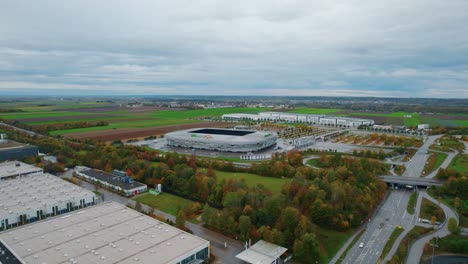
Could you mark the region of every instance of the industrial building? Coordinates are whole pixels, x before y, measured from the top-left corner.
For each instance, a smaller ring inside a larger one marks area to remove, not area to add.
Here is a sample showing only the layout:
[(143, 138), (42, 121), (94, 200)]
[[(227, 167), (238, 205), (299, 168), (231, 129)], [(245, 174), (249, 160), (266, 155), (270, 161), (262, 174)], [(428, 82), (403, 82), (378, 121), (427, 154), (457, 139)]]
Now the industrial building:
[(86, 180), (91, 182), (96, 183), (104, 187), (121, 193), (126, 196), (132, 196), (147, 191), (147, 185), (139, 182), (137, 182), (130, 178), (125, 172), (116, 170), (110, 173), (96, 169), (92, 169), (85, 167), (80, 168), (76, 168), (76, 176), (80, 177)]
[(0, 231), (21, 225), (37, 221), (55, 215), (61, 214), (91, 205), (96, 202), (95, 194), (87, 190), (68, 182), (50, 174), (38, 174), (35, 173), (27, 175), (4, 179), (0, 179)]
[(287, 250), (286, 248), (261, 240), (256, 243), (239, 254), (235, 257), (247, 263), (256, 264), (277, 264), (281, 263), (280, 258)]
[(9, 178), (13, 178), (18, 176), (33, 175), (40, 175), (43, 173), (43, 169), (22, 162), (16, 161), (7, 161), (9, 162), (4, 162), (0, 163), (0, 180)]
[(39, 152), (37, 146), (30, 145), (28, 144), (24, 144), (9, 140), (5, 139), (4, 135), (2, 134), (1, 133), (0, 140), (0, 162), (3, 161), (11, 160), (22, 159), (26, 157), (32, 157), (37, 156)]
[(190, 263), (195, 264), (201, 263), (210, 256), (209, 242), (119, 204), (112, 202), (98, 205), (14, 229), (0, 234), (0, 263), (13, 264), (21, 263), (74, 264), (112, 263), (127, 264), (139, 263), (144, 264), (186, 264)]
[(221, 151), (234, 152), (255, 152), (272, 146), (277, 143), (277, 134), (270, 132), (234, 129), (202, 128), (192, 129), (184, 130), (168, 133), (165, 136), (168, 145), (174, 147), (179, 147), (193, 149), (200, 149)]
[(344, 117), (340, 117), (324, 115), (299, 114), (297, 113), (271, 112), (261, 112), (258, 114), (226, 114), (222, 116), (223, 119), (228, 120), (241, 120), (262, 121), (285, 122), (304, 123), (320, 125), (336, 126), (347, 127), (357, 127), (363, 125), (373, 125), (375, 120), (367, 119)]

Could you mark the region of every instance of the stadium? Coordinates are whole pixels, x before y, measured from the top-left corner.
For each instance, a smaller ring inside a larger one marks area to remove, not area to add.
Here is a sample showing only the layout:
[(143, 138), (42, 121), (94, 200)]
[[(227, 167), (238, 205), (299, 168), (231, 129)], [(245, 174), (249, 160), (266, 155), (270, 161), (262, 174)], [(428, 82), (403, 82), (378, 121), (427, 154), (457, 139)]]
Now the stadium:
[(199, 129), (190, 129), (173, 132), (166, 134), (166, 141), (168, 146), (195, 149), (213, 150), (231, 152), (255, 152), (267, 148), (276, 144), (277, 140), (277, 134), (269, 132), (231, 129), (204, 128)]

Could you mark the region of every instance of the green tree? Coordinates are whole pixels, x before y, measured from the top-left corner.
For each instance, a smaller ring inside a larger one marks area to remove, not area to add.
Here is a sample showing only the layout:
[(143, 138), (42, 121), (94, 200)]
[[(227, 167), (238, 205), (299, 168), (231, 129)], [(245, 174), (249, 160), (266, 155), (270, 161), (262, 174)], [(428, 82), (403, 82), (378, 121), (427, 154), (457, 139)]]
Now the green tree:
[(319, 246), (316, 237), (314, 233), (305, 233), (298, 239), (294, 243), (293, 249), (294, 251), (294, 258), (297, 263), (302, 263), (307, 264), (312, 263), (316, 263), (320, 260), (319, 250)]
[(243, 215), (239, 217), (239, 228), (240, 234), (243, 240), (244, 241), (245, 241), (250, 238), (251, 221), (250, 217), (245, 215)]
[(176, 221), (175, 224), (177, 228), (185, 230), (186, 215), (185, 214), (183, 210), (181, 208), (178, 213), (176, 217)]
[(457, 222), (455, 218), (451, 217), (448, 222), (448, 229), (451, 233), (455, 234), (459, 233), (458, 223)]

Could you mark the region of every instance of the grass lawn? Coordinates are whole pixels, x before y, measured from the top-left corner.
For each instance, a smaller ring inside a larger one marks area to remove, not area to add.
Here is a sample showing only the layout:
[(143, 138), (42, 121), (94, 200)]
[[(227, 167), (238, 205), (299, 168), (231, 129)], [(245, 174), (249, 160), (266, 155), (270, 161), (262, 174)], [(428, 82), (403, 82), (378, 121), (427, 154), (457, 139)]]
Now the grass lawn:
[(355, 230), (350, 230), (346, 232), (340, 232), (333, 230), (318, 228), (315, 232), (320, 245), (321, 252), (323, 257), (322, 262), (327, 263), (334, 257), (337, 252), (349, 238), (353, 234)]
[(296, 108), (298, 109), (288, 111), (288, 112), (302, 114), (331, 114), (339, 111), (342, 109), (335, 109), (317, 108)]
[(448, 167), (450, 169), (452, 169), (460, 173), (468, 173), (468, 154), (459, 154), (453, 159), (451, 163)]
[(431, 155), (428, 159), (426, 164), (425, 165), (423, 175), (425, 176), (429, 174), (435, 170), (440, 167), (443, 162), (447, 157), (447, 154), (443, 153), (435, 152), (431, 154)]
[(410, 196), (409, 201), (407, 205), (407, 212), (411, 214), (414, 214), (414, 211), (417, 200), (417, 192), (414, 191)]
[[(216, 175), (219, 183), (224, 179), (228, 180), (229, 179), (239, 179), (244, 178), (248, 186), (252, 187), (258, 184), (262, 184), (268, 189), (275, 193), (280, 193), (283, 185), (292, 179), (283, 179), (279, 178), (265, 177), (255, 174), (245, 173), (227, 172), (215, 170)], [(203, 171), (207, 169), (202, 168)]]
[(141, 203), (175, 216), (176, 216), (179, 210), (189, 205), (192, 201), (167, 193), (162, 193), (156, 196), (149, 193), (145, 193), (132, 199)]
[(390, 237), (384, 247), (381, 255), (382, 257), (382, 259), (386, 256), (393, 246), (393, 245), (395, 242), (395, 241), (404, 230), (402, 227), (398, 226), (396, 226)]

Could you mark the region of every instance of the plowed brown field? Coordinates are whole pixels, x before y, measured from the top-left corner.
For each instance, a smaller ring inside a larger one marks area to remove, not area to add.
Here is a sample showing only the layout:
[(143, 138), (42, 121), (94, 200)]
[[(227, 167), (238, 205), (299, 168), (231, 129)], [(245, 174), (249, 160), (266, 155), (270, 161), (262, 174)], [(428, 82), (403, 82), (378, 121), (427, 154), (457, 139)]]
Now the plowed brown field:
[(202, 122), (200, 123), (186, 124), (156, 127), (144, 128), (126, 128), (106, 130), (101, 131), (85, 132), (69, 134), (66, 135), (65, 138), (92, 139), (107, 141), (121, 140), (141, 138), (153, 135), (163, 135), (169, 132), (180, 130), (193, 128), (210, 127), (231, 127), (236, 125), (236, 123), (214, 122)]

